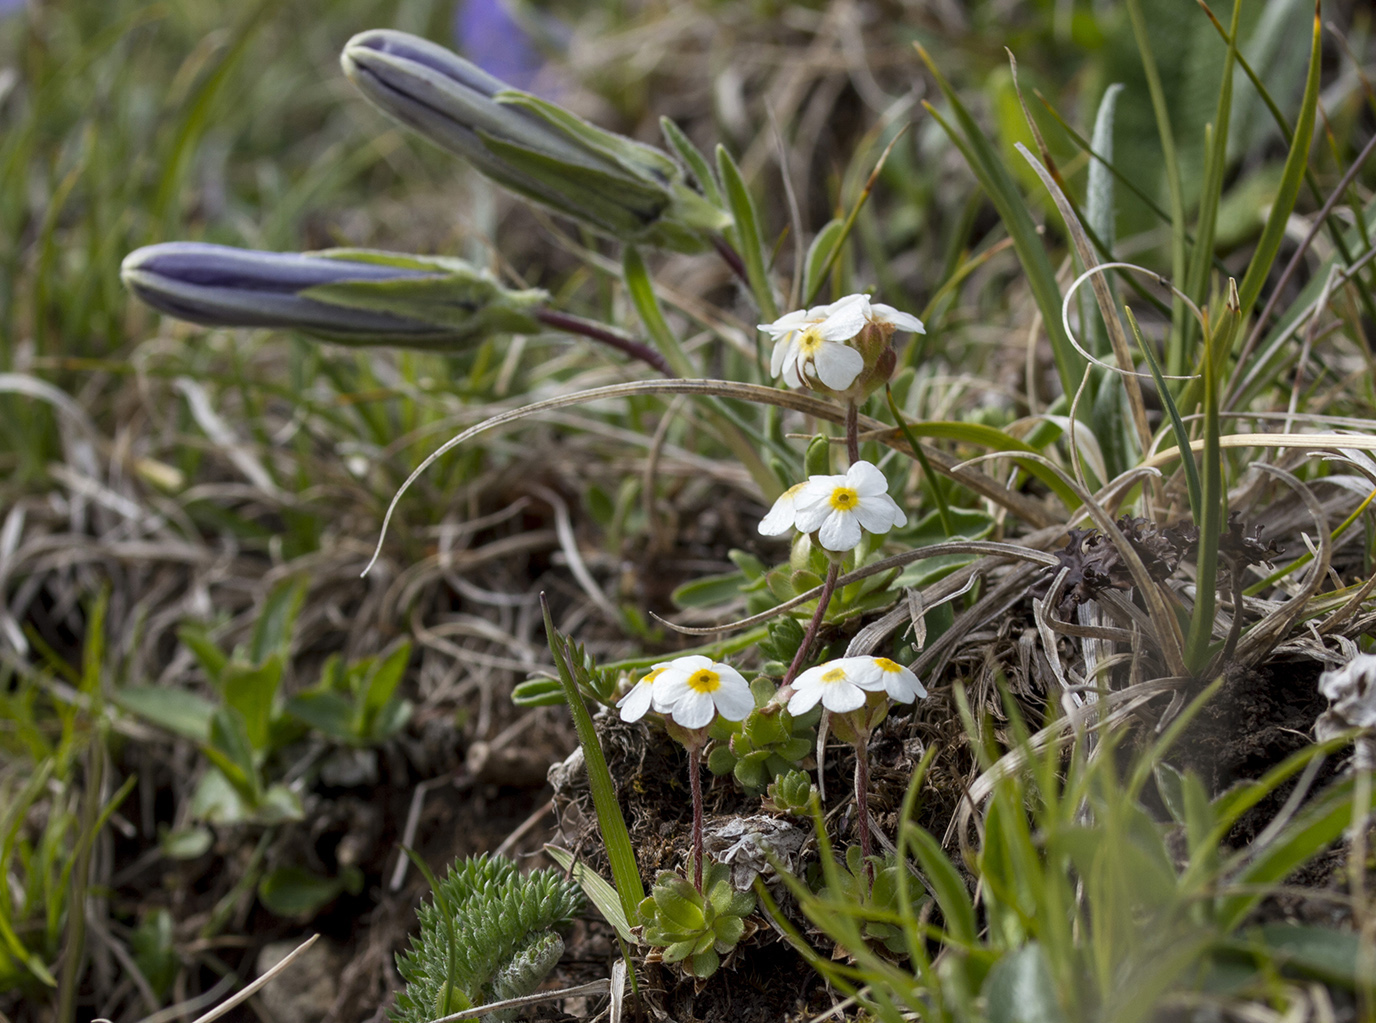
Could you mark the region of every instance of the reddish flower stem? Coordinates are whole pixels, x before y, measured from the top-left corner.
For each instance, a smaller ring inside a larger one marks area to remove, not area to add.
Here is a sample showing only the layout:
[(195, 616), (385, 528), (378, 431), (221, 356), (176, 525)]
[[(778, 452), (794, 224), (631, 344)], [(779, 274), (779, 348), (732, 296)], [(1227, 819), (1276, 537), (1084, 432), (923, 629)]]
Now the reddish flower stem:
[(662, 354), (646, 344), (603, 325), (569, 314), (555, 310), (541, 309), (536, 312), (536, 318), (543, 323), (556, 329), (583, 336), (607, 345), (653, 367), (666, 377), (675, 379), (676, 375)]
[(690, 787), (693, 806), (693, 837), (694, 884), (697, 891), (702, 891), (703, 864), (703, 806), (700, 775), (700, 747), (692, 746), (688, 748), (689, 760)]
[(860, 460), (858, 433), (858, 406), (854, 401), (850, 401), (847, 405), (845, 424), (847, 451), (849, 462), (852, 466)]
[(817, 608), (782, 682), (781, 688), (789, 686), (800, 671), (819, 629), (827, 607), (834, 592), (840, 569), (839, 563), (832, 561), (829, 566)]

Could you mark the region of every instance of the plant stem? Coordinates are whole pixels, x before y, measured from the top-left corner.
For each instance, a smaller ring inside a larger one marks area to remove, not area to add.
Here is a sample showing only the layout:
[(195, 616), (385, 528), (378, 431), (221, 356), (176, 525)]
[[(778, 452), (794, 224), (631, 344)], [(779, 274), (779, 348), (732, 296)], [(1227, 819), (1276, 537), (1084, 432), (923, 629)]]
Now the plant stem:
[(818, 604), (804, 637), (782, 682), (781, 689), (790, 685), (799, 672), (818, 632), (827, 607), (834, 591), (839, 574), (840, 566), (834, 560), (829, 566), (822, 592), (818, 599)]
[(855, 743), (856, 757), (855, 782), (860, 842), (867, 881), (872, 887), (873, 881), (873, 866), (870, 860), (872, 846), (868, 807), (868, 794), (869, 774), (867, 746), (869, 737), (868, 732), (863, 732)]
[(847, 405), (845, 425), (848, 462), (853, 465), (860, 460), (858, 433), (858, 405), (853, 401), (849, 401)]
[(739, 253), (723, 238), (715, 234), (712, 238), (712, 242), (715, 249), (737, 278), (749, 289), (750, 281), (745, 265)]
[(694, 884), (697, 891), (701, 892), (703, 871), (703, 809), (700, 774), (700, 746), (690, 746), (688, 750), (689, 760), (690, 787), (693, 806), (693, 842)]
[(536, 318), (541, 322), (556, 329), (590, 338), (620, 351), (653, 367), (666, 377), (673, 378), (677, 375), (661, 353), (644, 343), (601, 324), (559, 311), (546, 309), (536, 311)]

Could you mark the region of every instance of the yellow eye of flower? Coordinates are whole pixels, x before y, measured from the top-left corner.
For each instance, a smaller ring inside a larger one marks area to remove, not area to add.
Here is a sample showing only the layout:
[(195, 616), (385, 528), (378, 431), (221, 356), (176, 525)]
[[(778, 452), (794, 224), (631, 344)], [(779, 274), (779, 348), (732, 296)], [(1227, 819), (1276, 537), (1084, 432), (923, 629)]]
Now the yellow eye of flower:
[(797, 344), (799, 353), (804, 357), (814, 355), (823, 345), (824, 339), (819, 331), (814, 327), (803, 332), (799, 337)]
[(699, 693), (712, 693), (721, 687), (721, 680), (718, 673), (707, 669), (703, 669), (691, 675), (685, 682), (688, 687)]
[(838, 511), (850, 511), (858, 504), (859, 496), (855, 489), (847, 487), (837, 487), (832, 492), (829, 498), (829, 503), (832, 508)]
[(847, 677), (845, 669), (837, 667), (827, 671), (820, 676), (820, 681), (824, 683), (835, 683), (845, 681)]
[(889, 659), (885, 658), (875, 658), (874, 663), (879, 669), (887, 673), (896, 673), (902, 670), (901, 666)]
[(639, 684), (652, 684), (665, 669), (661, 667), (652, 670), (639, 680)]

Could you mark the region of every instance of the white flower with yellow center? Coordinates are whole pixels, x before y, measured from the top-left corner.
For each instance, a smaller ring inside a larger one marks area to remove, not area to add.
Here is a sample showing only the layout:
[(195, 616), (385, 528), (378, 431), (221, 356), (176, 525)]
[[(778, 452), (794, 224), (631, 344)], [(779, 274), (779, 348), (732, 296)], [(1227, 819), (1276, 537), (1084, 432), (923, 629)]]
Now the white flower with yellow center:
[(661, 688), (656, 700), (676, 724), (686, 729), (704, 728), (718, 714), (730, 721), (742, 721), (756, 706), (747, 681), (734, 668), (701, 655), (691, 655), (674, 659), (664, 668), (654, 685)]
[(862, 687), (871, 691), (884, 690), (893, 701), (906, 703), (928, 696), (927, 691), (915, 674), (908, 668), (888, 658), (868, 656), (846, 658), (851, 664), (851, 669)]
[(793, 682), (794, 692), (787, 705), (788, 713), (796, 716), (808, 712), (820, 701), (825, 709), (834, 713), (846, 713), (863, 707), (867, 698), (867, 689), (856, 669), (862, 667), (854, 662), (869, 658), (842, 658), (815, 666), (801, 673)]
[(671, 661), (656, 664), (616, 703), (622, 720), (628, 722), (639, 720), (648, 711), (653, 709), (661, 713), (668, 709), (660, 697), (664, 690), (664, 685), (655, 686), (656, 681), (670, 665)]
[(852, 385), (866, 365), (863, 354), (844, 343), (854, 338), (866, 324), (871, 307), (866, 296), (855, 293), (828, 305), (791, 312), (768, 324), (760, 324), (758, 328), (769, 334), (775, 342), (771, 357), (771, 375), (782, 377), (789, 387), (822, 387), (835, 391), (844, 391)]
[(839, 552), (851, 550), (861, 541), (862, 529), (873, 534), (884, 534), (894, 527), (906, 524), (907, 516), (887, 492), (887, 480), (875, 466), (865, 461), (856, 461), (844, 476), (812, 476), (793, 499), (794, 524), (799, 531), (807, 533), (817, 532), (820, 545), (828, 551)]

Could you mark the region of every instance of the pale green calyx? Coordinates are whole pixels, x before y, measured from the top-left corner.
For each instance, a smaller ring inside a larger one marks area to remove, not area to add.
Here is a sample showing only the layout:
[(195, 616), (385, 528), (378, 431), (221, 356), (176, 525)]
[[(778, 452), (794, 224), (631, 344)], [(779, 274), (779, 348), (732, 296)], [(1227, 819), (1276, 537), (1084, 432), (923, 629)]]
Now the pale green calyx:
[[(406, 984), (389, 1016), (396, 1023), (422, 1023), (494, 1001), (534, 992), (562, 955), (563, 943), (554, 929), (569, 922), (582, 906), (582, 895), (576, 884), (547, 869), (521, 876), (514, 862), (504, 857), (482, 855), (457, 862), (435, 890), (431, 901), (418, 908), (420, 933), (412, 938), (411, 947), (397, 958), (398, 970)], [(485, 1015), (483, 1023), (500, 1023), (501, 1013)]]
[(639, 930), (643, 941), (661, 950), (660, 960), (667, 963), (679, 962), (687, 974), (700, 978), (711, 976), (719, 967), (722, 955), (731, 951), (747, 932), (745, 919), (755, 910), (755, 898), (748, 892), (738, 892), (732, 887), (729, 868), (722, 863), (710, 862), (705, 865), (700, 892), (683, 876), (669, 872), (659, 874), (651, 893), (638, 907), (644, 923)]
[(599, 128), (553, 103), (511, 87), (441, 46), (403, 32), (378, 29), (351, 38), (340, 57), (345, 74), (380, 110), (438, 145), (467, 159), (484, 175), (513, 192), (617, 239), (686, 251), (704, 249), (710, 235), (730, 224), (730, 216), (688, 186), (682, 169), (663, 151)]

